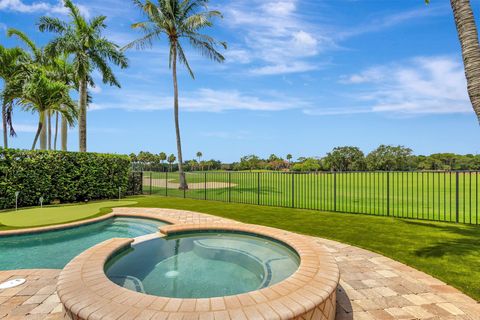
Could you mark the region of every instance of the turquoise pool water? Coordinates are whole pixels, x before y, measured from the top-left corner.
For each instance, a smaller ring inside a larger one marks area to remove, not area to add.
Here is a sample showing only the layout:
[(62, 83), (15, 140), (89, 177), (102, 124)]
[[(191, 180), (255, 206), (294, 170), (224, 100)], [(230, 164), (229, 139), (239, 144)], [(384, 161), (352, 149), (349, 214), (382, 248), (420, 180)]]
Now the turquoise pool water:
[(300, 261), (296, 252), (289, 247), (272, 239), (262, 237), (250, 234), (227, 232), (214, 233), (210, 232), (200, 232), (180, 235), (173, 237), (152, 239), (135, 245), (118, 253), (108, 261), (105, 268), (107, 276), (113, 281), (119, 285), (135, 291), (159, 296), (181, 298), (203, 298), (233, 295), (255, 290), (275, 284), (285, 279), (294, 273), (298, 268)]
[(155, 220), (135, 218), (119, 217), (99, 222), (68, 229), (25, 235), (0, 237), (0, 270), (26, 269), (33, 268), (51, 268), (58, 269), (62, 268), (74, 257), (92, 246), (109, 239), (117, 237), (124, 238), (130, 238), (157, 232), (159, 227), (167, 223)]

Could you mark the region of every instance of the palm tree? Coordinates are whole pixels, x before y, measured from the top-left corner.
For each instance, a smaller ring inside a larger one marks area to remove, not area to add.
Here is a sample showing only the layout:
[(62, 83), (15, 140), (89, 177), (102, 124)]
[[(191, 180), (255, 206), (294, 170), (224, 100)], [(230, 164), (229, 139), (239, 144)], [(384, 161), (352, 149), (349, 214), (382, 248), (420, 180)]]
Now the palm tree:
[(51, 80), (46, 71), (33, 65), (34, 69), (27, 79), (18, 83), (23, 83), (21, 94), (19, 98), (19, 104), (23, 106), (26, 110), (39, 113), (39, 121), (38, 126), (32, 146), (33, 151), (41, 134), (45, 127), (45, 122), (47, 114), (52, 111), (60, 112), (70, 123), (74, 123), (76, 116), (76, 107), (74, 103), (71, 99), (69, 93), (70, 88), (62, 82)]
[[(33, 65), (37, 65), (39, 67), (45, 67), (48, 63), (43, 48), (39, 48), (27, 35), (18, 29), (11, 28), (7, 30), (7, 35), (10, 37), (15, 37), (22, 42), (27, 49), (29, 56), (29, 61), (27, 64)], [(47, 147), (47, 126), (42, 126), (42, 130), (40, 134), (40, 148), (44, 151)], [(29, 76), (26, 73), (30, 72), (26, 70), (22, 70), (23, 74), (22, 77), (25, 78)], [(17, 84), (17, 88), (19, 88), (23, 85)]]
[(172, 154), (168, 157), (167, 162), (169, 163), (170, 167), (170, 172), (172, 172), (172, 166), (173, 164), (176, 160), (176, 158), (174, 154)]
[[(56, 80), (63, 83), (68, 86), (72, 89), (76, 89), (77, 82), (75, 78), (75, 73), (73, 64), (69, 61), (68, 56), (64, 54), (54, 59), (51, 74), (52, 77)], [(68, 131), (69, 123), (65, 116), (61, 116), (61, 151), (67, 151), (67, 147)], [(58, 149), (57, 148), (58, 124), (59, 116), (60, 112), (55, 112), (55, 125), (54, 142), (54, 150)]]
[(88, 21), (80, 13), (79, 9), (73, 4), (71, 0), (64, 0), (65, 6), (68, 10), (71, 20), (69, 24), (57, 18), (49, 17), (43, 17), (40, 19), (39, 26), (40, 31), (48, 31), (57, 33), (58, 37), (51, 41), (46, 47), (46, 51), (49, 56), (57, 56), (61, 53), (73, 55), (73, 63), (79, 90), (79, 148), (80, 152), (87, 152), (87, 120), (86, 116), (88, 100), (88, 85), (94, 85), (91, 76), (91, 72), (95, 69), (99, 70), (102, 76), (103, 83), (121, 87), (109, 65), (109, 62), (122, 68), (128, 67), (128, 60), (116, 44), (110, 41), (102, 35), (102, 31), (106, 28), (105, 22), (106, 16), (98, 16)]
[[(3, 79), (5, 91), (9, 84), (19, 71), (19, 64), (22, 59), (26, 57), (26, 53), (21, 49), (17, 47), (13, 48), (6, 48), (0, 45), (0, 78)], [(11, 124), (11, 107), (12, 101), (7, 101), (9, 100), (4, 94), (3, 90), (0, 97), (2, 105), (2, 110), (3, 140), (3, 144), (4, 148), (8, 148), (8, 130), (10, 126), (10, 135), (16, 135)]]
[(165, 152), (160, 152), (159, 155), (159, 159), (161, 163), (162, 167), (162, 171), (164, 171), (164, 162), (167, 158), (167, 156)]
[(205, 56), (217, 62), (222, 62), (226, 59), (217, 51), (218, 44), (226, 49), (226, 43), (220, 42), (209, 36), (198, 32), (202, 29), (213, 26), (211, 19), (215, 17), (223, 17), (219, 11), (209, 11), (207, 8), (208, 0), (157, 0), (156, 4), (149, 0), (133, 0), (134, 4), (138, 7), (146, 17), (146, 21), (133, 24), (132, 27), (140, 29), (144, 32), (144, 36), (128, 44), (125, 48), (135, 47), (141, 49), (152, 45), (153, 40), (159, 38), (163, 35), (167, 38), (169, 45), (169, 65), (172, 70), (174, 97), (174, 112), (179, 175), (180, 189), (188, 189), (186, 178), (183, 169), (183, 161), (180, 132), (179, 119), (178, 85), (177, 78), (177, 61), (184, 64), (192, 78), (194, 78), (193, 70), (190, 67), (181, 42), (182, 39), (187, 40), (193, 47), (197, 49)]
[[(450, 0), (450, 2), (453, 12), (456, 27), (461, 46), (465, 73), (467, 82), (467, 89), (471, 103), (479, 121), (480, 121), (480, 48), (479, 44), (478, 33), (472, 8), (469, 0)], [(425, 0), (426, 4), (430, 2), (430, 0)]]
[[(198, 151), (196, 154), (196, 157), (198, 158), (198, 162), (200, 166), (202, 156), (203, 156), (202, 152)], [(202, 169), (203, 171), (203, 166)]]
[(190, 166), (190, 171), (194, 171), (197, 163), (195, 160), (191, 160), (188, 162), (189, 168)]

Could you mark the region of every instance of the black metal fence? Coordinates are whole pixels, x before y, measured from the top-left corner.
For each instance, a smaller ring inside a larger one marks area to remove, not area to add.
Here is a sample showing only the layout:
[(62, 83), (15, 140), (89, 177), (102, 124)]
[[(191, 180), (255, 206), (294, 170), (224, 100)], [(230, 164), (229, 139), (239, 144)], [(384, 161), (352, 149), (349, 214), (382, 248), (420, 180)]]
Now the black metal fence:
[(328, 172), (302, 173), (278, 172), (192, 172), (186, 173), (189, 190), (179, 190), (178, 173), (144, 171), (142, 188), (143, 194), (149, 194), (250, 204), (364, 214), (472, 224), (478, 224), (479, 216), (479, 191), (478, 183), (480, 172), (475, 171), (443, 172)]

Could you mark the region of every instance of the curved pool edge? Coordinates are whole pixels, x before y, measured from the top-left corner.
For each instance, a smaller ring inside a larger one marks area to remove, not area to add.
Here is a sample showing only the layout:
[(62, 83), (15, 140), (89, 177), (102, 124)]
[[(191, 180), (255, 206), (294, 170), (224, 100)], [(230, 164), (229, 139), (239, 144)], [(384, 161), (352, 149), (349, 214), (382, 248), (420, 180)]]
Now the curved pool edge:
[(171, 218), (165, 217), (160, 218), (158, 214), (152, 213), (127, 213), (119, 211), (116, 211), (117, 207), (114, 207), (112, 212), (98, 217), (66, 223), (40, 227), (28, 228), (17, 229), (0, 231), (0, 237), (5, 236), (10, 236), (30, 234), (41, 233), (52, 231), (56, 231), (66, 229), (77, 227), (103, 221), (113, 218), (120, 217), (137, 218), (141, 218), (154, 220), (163, 222), (173, 224), (177, 223), (177, 220)]
[(165, 234), (205, 230), (245, 232), (269, 237), (286, 244), (293, 248), (301, 257), (299, 269), (291, 276), (278, 284), (247, 293), (224, 297), (193, 299), (186, 299), (159, 297), (140, 293), (123, 288), (110, 281), (105, 274), (104, 267), (107, 260), (119, 250), (131, 244), (135, 240), (117, 238), (106, 241), (87, 250), (72, 260), (61, 272), (57, 286), (58, 295), (63, 305), (65, 319), (100, 319), (104, 317), (110, 319), (129, 318), (173, 317), (199, 319), (221, 318), (228, 319), (323, 319), (331, 320), (335, 319), (336, 301), (336, 291), (339, 280), (339, 269), (334, 259), (323, 246), (311, 241), (307, 237), (281, 230), (262, 226), (230, 223), (220, 224), (191, 224), (163, 226), (160, 230)]

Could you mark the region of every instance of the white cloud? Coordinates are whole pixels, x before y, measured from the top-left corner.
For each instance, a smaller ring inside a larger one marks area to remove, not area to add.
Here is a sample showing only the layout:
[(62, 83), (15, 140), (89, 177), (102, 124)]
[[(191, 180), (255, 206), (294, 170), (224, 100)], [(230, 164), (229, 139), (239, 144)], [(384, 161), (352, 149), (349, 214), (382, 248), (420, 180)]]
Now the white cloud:
[[(460, 62), (449, 57), (418, 57), (401, 64), (392, 64), (371, 68), (357, 74), (342, 77), (341, 81), (346, 84), (362, 87), (360, 92), (353, 98), (352, 107), (305, 110), (306, 114), (325, 115), (367, 113), (382, 113), (412, 115), (427, 114), (441, 114), (464, 113), (472, 112), (471, 106), (466, 89), (466, 83), (463, 66)], [(349, 90), (356, 90), (354, 86)]]
[(372, 17), (368, 17), (367, 22), (353, 27), (337, 29), (335, 33), (335, 39), (339, 40), (374, 32), (380, 32), (384, 31), (388, 28), (395, 27), (395, 26), (415, 20), (420, 21), (425, 20), (430, 17), (443, 16), (441, 15), (451, 14), (451, 10), (449, 6), (441, 3), (436, 5), (425, 6), (419, 9), (414, 9), (401, 12), (397, 12), (392, 14), (385, 14), (378, 18)]
[[(14, 128), (17, 133), (36, 133), (38, 126), (38, 125), (31, 124), (25, 123), (16, 123), (16, 122), (12, 124)], [(0, 126), (2, 123), (1, 118), (0, 120)]]
[[(272, 92), (261, 98), (254, 95), (242, 93), (236, 90), (215, 90), (205, 88), (192, 92), (186, 93), (180, 96), (180, 107), (182, 111), (197, 112), (220, 112), (232, 110), (278, 111), (297, 108), (305, 108), (309, 106), (308, 102), (298, 99), (285, 96), (283, 94)], [(164, 96), (160, 94), (156, 95), (143, 92), (130, 92), (123, 90), (120, 101), (113, 101), (110, 99), (108, 103), (95, 103), (90, 105), (90, 110), (115, 109), (123, 109), (133, 111), (142, 111), (165, 110), (171, 109), (173, 105), (173, 98)]]
[(277, 74), (310, 71), (319, 67), (309, 59), (318, 55), (320, 51), (333, 44), (330, 38), (319, 33), (316, 27), (307, 23), (298, 12), (297, 0), (265, 1), (256, 0), (248, 2), (235, 1), (223, 9), (225, 13), (227, 24), (239, 32), (242, 36), (242, 51), (243, 63), (253, 62), (257, 65), (249, 71), (255, 74)]
[(95, 87), (89, 86), (88, 90), (93, 93), (98, 94), (102, 92), (102, 88), (97, 84), (98, 85), (93, 86)]
[[(49, 2), (43, 2), (41, 1), (28, 4), (23, 2), (22, 0), (0, 0), (0, 11), (4, 10), (7, 11), (13, 11), (23, 13), (34, 13), (41, 12), (39, 13), (60, 14), (64, 15), (69, 12), (64, 6), (62, 0), (60, 0), (53, 4)], [(89, 18), (89, 11), (87, 7), (82, 5), (76, 4), (82, 14)]]
[(257, 68), (252, 68), (251, 71), (253, 74), (264, 75), (268, 75), (283, 74), (303, 72), (311, 71), (317, 69), (317, 66), (305, 62), (299, 61), (301, 62), (294, 62), (282, 64), (269, 65)]

